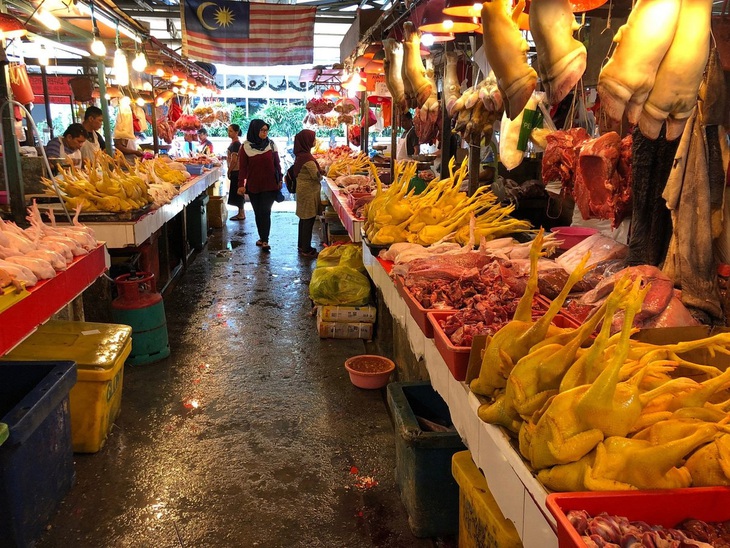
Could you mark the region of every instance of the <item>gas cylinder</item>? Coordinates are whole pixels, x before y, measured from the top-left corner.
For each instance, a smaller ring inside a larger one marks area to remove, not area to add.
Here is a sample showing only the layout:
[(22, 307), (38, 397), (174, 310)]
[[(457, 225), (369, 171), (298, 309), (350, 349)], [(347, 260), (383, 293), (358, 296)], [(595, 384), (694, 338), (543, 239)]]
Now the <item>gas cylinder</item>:
[(112, 317), (116, 323), (125, 324), (132, 327), (132, 349), (126, 363), (136, 365), (151, 363), (169, 357), (170, 351), (163, 299), (161, 294), (156, 291), (156, 284), (154, 274), (140, 271), (119, 276), (115, 278), (118, 295), (112, 302)]

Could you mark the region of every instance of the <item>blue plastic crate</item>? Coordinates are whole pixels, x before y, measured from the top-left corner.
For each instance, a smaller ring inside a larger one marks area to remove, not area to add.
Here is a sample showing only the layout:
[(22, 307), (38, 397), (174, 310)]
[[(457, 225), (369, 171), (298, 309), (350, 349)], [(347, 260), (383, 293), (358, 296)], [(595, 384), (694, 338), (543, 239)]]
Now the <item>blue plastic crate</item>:
[(0, 422), (8, 426), (8, 437), (0, 447), (0, 548), (32, 545), (71, 487), (75, 479), (71, 438), (69, 408), (69, 393), (76, 381), (76, 363), (72, 362), (0, 362)]
[(186, 169), (190, 175), (195, 176), (201, 175), (203, 171), (204, 166), (201, 164), (191, 164), (187, 163), (189, 164), (185, 164)]

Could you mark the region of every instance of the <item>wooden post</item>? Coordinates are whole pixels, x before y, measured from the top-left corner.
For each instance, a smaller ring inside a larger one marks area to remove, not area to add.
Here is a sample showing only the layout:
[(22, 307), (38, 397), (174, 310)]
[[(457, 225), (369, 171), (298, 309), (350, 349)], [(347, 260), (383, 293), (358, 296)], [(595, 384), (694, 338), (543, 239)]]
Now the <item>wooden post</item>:
[(109, 113), (109, 104), (106, 95), (105, 68), (104, 59), (101, 58), (97, 60), (98, 81), (99, 85), (100, 100), (103, 119), (103, 125), (106, 151), (110, 156), (113, 155), (112, 142), (112, 137)]
[(391, 130), (392, 128), (391, 137), (391, 167), (390, 171), (391, 175), (391, 184), (395, 179), (395, 167), (397, 147), (397, 140), (398, 118), (397, 113), (398, 109), (393, 101), (391, 112), (392, 112), (391, 119)]

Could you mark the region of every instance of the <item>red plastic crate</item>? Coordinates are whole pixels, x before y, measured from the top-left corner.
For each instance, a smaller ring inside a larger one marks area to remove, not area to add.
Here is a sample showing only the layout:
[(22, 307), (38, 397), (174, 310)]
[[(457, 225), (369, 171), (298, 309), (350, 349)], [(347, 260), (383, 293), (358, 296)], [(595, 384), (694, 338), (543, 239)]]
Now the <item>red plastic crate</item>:
[(559, 548), (585, 548), (585, 544), (576, 530), (567, 519), (566, 514), (572, 510), (586, 510), (592, 517), (604, 512), (610, 515), (624, 516), (633, 521), (643, 521), (651, 525), (659, 525), (672, 528), (685, 519), (692, 518), (710, 522), (727, 521), (730, 517), (730, 487), (708, 487), (667, 490), (644, 491), (589, 492), (555, 493), (548, 495), (546, 501), (547, 507), (556, 519)]
[(434, 310), (424, 308), (415, 298), (409, 290), (409, 289), (404, 286), (402, 278), (398, 277), (396, 280), (396, 286), (399, 293), (404, 300), (413, 318), (423, 333), (425, 337), (432, 339), (434, 338), (434, 332), (433, 327), (426, 315)]
[(455, 313), (455, 311), (428, 311), (427, 316), (433, 330), (435, 344), (453, 377), (458, 381), (464, 381), (466, 377), (471, 347), (461, 346), (458, 347), (454, 345), (444, 331), (439, 322), (444, 320)]

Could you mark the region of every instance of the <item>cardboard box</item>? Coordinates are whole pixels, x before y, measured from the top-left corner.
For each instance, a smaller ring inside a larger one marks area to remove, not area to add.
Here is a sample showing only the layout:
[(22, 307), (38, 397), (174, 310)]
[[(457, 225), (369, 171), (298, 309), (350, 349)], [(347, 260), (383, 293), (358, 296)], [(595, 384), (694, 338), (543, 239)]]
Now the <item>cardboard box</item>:
[(353, 306), (319, 305), (317, 308), (317, 317), (323, 321), (328, 322), (341, 322), (348, 323), (352, 322), (369, 323), (375, 323), (377, 307), (370, 305), (357, 307)]
[(227, 196), (211, 196), (207, 205), (207, 216), (208, 226), (212, 228), (222, 228), (225, 224), (228, 218), (228, 211), (226, 206), (227, 200)]
[(373, 323), (359, 322), (348, 323), (346, 322), (327, 322), (318, 317), (317, 320), (317, 328), (320, 338), (355, 339), (361, 339), (370, 340), (373, 336)]

